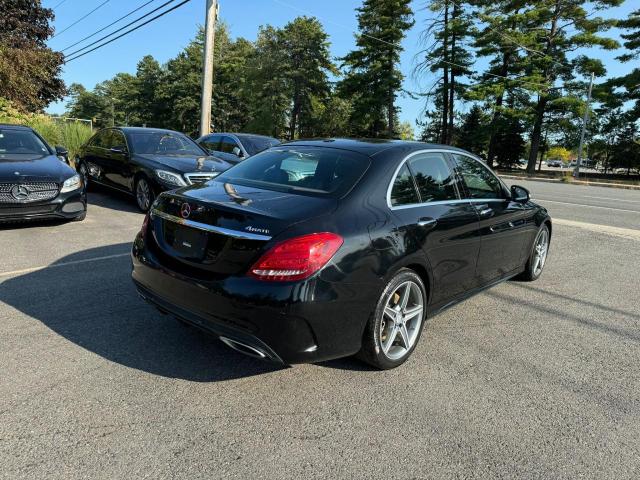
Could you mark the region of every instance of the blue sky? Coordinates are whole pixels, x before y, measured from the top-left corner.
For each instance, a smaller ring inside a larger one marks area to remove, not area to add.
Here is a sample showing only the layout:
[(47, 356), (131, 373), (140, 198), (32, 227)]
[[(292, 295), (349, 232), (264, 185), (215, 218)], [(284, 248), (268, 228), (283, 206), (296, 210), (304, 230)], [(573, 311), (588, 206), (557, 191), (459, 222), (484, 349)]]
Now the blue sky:
[[(75, 82), (91, 89), (97, 83), (110, 78), (119, 72), (135, 73), (137, 63), (145, 54), (153, 55), (159, 62), (165, 62), (183, 49), (194, 36), (198, 26), (204, 23), (205, 0), (192, 0), (187, 4), (127, 36), (64, 66), (63, 77), (68, 85)], [(241, 36), (254, 41), (260, 25), (282, 26), (299, 15), (315, 16), (322, 22), (331, 40), (331, 52), (334, 57), (343, 56), (355, 46), (354, 33), (357, 29), (356, 8), (362, 4), (361, 0), (220, 0), (220, 18), (229, 26), (232, 37)], [(108, 24), (141, 4), (146, 0), (108, 0), (110, 1), (83, 21), (48, 42), (53, 49), (62, 49)], [(430, 78), (414, 79), (412, 73), (420, 47), (420, 32), (431, 14), (424, 9), (425, 0), (414, 0), (412, 4), (416, 22), (403, 42), (404, 50), (401, 61), (401, 69), (405, 76), (404, 89), (411, 91), (420, 91), (430, 84)], [(56, 10), (55, 28), (60, 31), (105, 1), (103, 0), (65, 0)], [(397, 102), (401, 109), (400, 118), (413, 124), (420, 115), (424, 105), (424, 100), (400, 97)], [(609, 75), (619, 75), (631, 70), (631, 64), (621, 64), (613, 59), (618, 53), (593, 49), (586, 53), (605, 60)], [(621, 18), (629, 14), (637, 0), (627, 0), (622, 6), (608, 10), (603, 16)], [(163, 0), (157, 0), (145, 8), (111, 28), (116, 28), (163, 3)], [(63, 113), (64, 101), (48, 107), (50, 113)], [(59, 4), (62, 0), (43, 0), (44, 7), (52, 7)], [(478, 62), (475, 69), (482, 70), (483, 64)]]

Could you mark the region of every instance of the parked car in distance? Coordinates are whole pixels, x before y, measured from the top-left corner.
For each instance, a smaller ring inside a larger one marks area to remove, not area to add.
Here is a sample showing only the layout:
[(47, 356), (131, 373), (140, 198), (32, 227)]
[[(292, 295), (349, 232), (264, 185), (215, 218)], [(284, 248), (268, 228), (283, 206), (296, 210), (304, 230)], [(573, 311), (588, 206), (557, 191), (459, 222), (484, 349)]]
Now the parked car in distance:
[(23, 126), (0, 124), (0, 222), (48, 218), (56, 218), (82, 221), (86, 215), (86, 196), (82, 178), (63, 160), (68, 151), (62, 147), (51, 148), (38, 133), (29, 127)]
[(234, 164), (239, 162), (273, 146), (279, 145), (281, 142), (275, 138), (261, 135), (245, 133), (214, 133), (197, 138), (196, 142), (212, 154), (218, 156), (226, 161)]
[(452, 147), (400, 141), (335, 140), (290, 142), (255, 155), (207, 183), (162, 194), (145, 219), (132, 247), (133, 280), (141, 296), (164, 312), (213, 333), (230, 346), (246, 354), (287, 364), (319, 361), (356, 354), (378, 368), (394, 368), (405, 361), (417, 345), (425, 319), (471, 295), (515, 276), (534, 281), (541, 275), (546, 260), (551, 233), (551, 221), (546, 209), (530, 201), (528, 190), (517, 186), (507, 187), (483, 162), (468, 152)]
[(551, 159), (553, 160), (547, 160), (546, 164), (547, 164), (548, 167), (559, 167), (561, 168), (565, 165), (564, 164), (561, 160), (555, 159)]
[(143, 211), (147, 211), (160, 192), (210, 180), (232, 166), (230, 163), (212, 156), (187, 136), (181, 133), (169, 130), (137, 127), (114, 127), (100, 130), (84, 145), (75, 161), (76, 167), (88, 185), (94, 182), (134, 195), (138, 207)]

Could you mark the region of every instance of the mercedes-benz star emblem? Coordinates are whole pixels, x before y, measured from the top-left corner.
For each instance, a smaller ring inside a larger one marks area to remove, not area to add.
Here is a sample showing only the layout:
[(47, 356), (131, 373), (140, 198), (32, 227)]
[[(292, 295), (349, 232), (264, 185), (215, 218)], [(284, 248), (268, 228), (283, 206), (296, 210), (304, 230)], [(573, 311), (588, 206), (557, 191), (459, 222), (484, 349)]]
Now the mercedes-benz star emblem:
[(187, 203), (186, 202), (182, 204), (180, 212), (181, 212), (181, 217), (185, 219), (189, 217), (191, 213), (191, 206)]
[(13, 197), (17, 200), (24, 200), (28, 198), (30, 193), (30, 191), (26, 186), (22, 185), (16, 185), (14, 186), (13, 186), (10, 192)]

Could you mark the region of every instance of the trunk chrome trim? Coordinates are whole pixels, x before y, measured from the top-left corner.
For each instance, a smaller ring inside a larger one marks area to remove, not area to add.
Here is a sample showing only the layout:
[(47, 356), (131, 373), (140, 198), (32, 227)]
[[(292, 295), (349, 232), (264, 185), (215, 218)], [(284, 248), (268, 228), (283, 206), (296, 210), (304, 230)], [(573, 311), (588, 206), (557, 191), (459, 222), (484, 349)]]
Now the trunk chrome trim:
[(271, 236), (249, 233), (206, 224), (187, 219), (182, 218), (162, 212), (156, 209), (151, 210), (151, 217), (157, 216), (165, 220), (209, 232), (217, 233), (240, 239), (249, 240), (267, 241), (271, 240)]

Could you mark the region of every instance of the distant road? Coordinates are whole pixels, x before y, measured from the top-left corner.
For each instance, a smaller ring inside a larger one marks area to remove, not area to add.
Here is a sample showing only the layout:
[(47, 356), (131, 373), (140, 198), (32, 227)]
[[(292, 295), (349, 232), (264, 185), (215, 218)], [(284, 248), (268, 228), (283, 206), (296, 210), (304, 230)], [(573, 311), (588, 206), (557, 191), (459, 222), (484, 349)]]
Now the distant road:
[(604, 187), (530, 181), (509, 179), (506, 183), (521, 185), (530, 190), (532, 199), (548, 209), (552, 217), (581, 222), (624, 228), (640, 230), (640, 191)]

